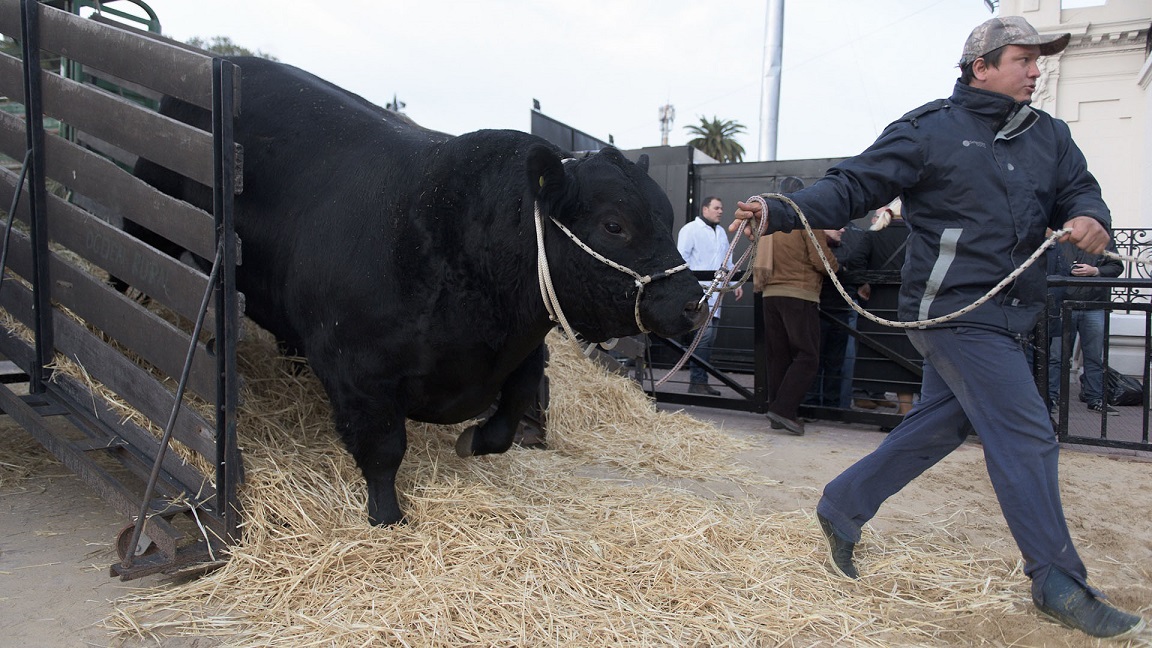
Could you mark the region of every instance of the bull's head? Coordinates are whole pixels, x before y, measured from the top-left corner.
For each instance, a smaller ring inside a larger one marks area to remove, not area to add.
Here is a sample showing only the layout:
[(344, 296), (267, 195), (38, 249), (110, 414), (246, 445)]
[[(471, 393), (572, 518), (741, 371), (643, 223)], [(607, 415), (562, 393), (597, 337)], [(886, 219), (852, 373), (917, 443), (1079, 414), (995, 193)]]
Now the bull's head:
[[(582, 159), (563, 162), (554, 150), (538, 145), (529, 152), (526, 168), (545, 227), (545, 244), (553, 285), (561, 307), (574, 329), (592, 342), (635, 334), (642, 328), (667, 337), (679, 335), (700, 325), (707, 314), (699, 305), (703, 292), (689, 271), (666, 273), (685, 264), (672, 238), (673, 209), (666, 195), (647, 174), (648, 156), (641, 156), (639, 163), (632, 163), (613, 147)], [(642, 277), (661, 276), (645, 285), (639, 300), (639, 324), (636, 315), (638, 294), (641, 289), (633, 275), (615, 268), (587, 252), (551, 221), (555, 219), (584, 244), (602, 256)]]

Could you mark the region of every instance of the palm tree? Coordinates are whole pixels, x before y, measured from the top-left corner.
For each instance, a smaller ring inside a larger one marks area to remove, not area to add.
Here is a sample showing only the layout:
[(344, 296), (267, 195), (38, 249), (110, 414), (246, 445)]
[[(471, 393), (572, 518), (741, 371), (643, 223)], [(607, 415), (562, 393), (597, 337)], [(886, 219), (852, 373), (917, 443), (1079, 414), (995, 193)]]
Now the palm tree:
[(696, 137), (687, 143), (720, 162), (741, 162), (745, 151), (742, 145), (734, 139), (735, 135), (745, 132), (745, 126), (734, 120), (720, 120), (714, 116), (710, 122), (704, 116), (700, 116), (700, 123), (695, 125), (689, 125), (684, 128)]

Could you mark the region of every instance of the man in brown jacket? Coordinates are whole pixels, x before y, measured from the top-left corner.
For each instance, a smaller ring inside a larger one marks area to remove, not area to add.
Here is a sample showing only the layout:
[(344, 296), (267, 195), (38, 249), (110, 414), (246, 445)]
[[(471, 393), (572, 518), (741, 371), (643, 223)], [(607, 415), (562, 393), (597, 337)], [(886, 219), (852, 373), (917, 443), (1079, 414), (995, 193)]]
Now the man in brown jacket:
[[(823, 281), (828, 272), (815, 247), (804, 229), (797, 229), (787, 233), (779, 232), (762, 238), (757, 255), (764, 259), (754, 276), (756, 290), (762, 292), (767, 355), (767, 386), (770, 403), (767, 414), (773, 429), (785, 429), (795, 435), (804, 435), (804, 425), (798, 419), (798, 409), (818, 372), (820, 329), (818, 305)], [(838, 264), (827, 243), (826, 233), (816, 230), (819, 244), (833, 272), (838, 271)]]

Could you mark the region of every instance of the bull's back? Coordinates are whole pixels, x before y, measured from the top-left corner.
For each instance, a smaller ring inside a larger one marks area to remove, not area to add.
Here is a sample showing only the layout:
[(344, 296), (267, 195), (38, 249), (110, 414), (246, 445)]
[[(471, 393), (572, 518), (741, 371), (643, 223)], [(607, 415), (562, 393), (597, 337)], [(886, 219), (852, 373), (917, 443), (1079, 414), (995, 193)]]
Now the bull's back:
[(337, 284), (346, 295), (366, 291), (363, 273), (373, 274), (363, 263), (386, 264), (398, 232), (386, 226), (387, 215), (404, 209), (401, 188), (419, 181), (420, 170), (412, 163), (427, 148), (449, 139), (447, 135), (419, 127), (403, 116), (384, 109), (315, 76), (291, 66), (252, 57), (234, 57), (242, 72), (241, 113), (235, 123), (235, 136), (244, 154), (244, 189), (236, 202), (236, 227), (245, 252), (237, 283), (248, 301), (248, 316), (283, 339), (299, 343), (316, 315), (313, 302)]

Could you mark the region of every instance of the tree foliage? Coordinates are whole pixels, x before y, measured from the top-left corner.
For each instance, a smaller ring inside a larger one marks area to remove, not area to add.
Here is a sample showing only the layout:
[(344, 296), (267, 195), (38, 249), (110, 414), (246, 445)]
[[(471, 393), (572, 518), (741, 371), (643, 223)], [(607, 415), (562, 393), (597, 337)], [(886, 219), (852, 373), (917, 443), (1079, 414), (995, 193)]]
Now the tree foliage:
[(715, 115), (710, 121), (703, 116), (699, 116), (700, 123), (685, 126), (685, 130), (696, 137), (687, 143), (720, 162), (741, 162), (745, 153), (743, 146), (735, 140), (735, 136), (746, 131), (745, 126), (734, 120), (719, 120)]
[(215, 36), (208, 39), (194, 37), (185, 42), (189, 45), (223, 56), (255, 56), (274, 61), (278, 61), (277, 57), (263, 52), (259, 50), (253, 51), (237, 44), (228, 36)]

